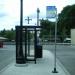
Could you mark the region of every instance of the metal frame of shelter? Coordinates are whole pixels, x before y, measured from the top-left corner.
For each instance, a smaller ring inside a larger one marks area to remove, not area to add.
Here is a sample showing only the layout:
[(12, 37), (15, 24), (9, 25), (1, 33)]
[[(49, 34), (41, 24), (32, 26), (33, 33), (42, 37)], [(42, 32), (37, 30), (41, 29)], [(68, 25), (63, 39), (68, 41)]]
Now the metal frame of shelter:
[[(37, 54), (37, 48), (36, 50), (37, 44), (37, 31), (40, 31), (41, 27), (42, 26), (16, 26), (16, 63), (19, 64), (24, 64), (28, 62), (26, 61), (34, 61), (36, 64)], [(34, 58), (33, 59), (29, 59), (27, 58), (28, 56), (27, 51), (31, 50), (30, 49), (30, 38), (29, 40), (30, 35), (28, 35), (29, 30), (30, 31), (34, 31), (34, 57), (33, 55)], [(26, 33), (23, 33), (24, 32)]]

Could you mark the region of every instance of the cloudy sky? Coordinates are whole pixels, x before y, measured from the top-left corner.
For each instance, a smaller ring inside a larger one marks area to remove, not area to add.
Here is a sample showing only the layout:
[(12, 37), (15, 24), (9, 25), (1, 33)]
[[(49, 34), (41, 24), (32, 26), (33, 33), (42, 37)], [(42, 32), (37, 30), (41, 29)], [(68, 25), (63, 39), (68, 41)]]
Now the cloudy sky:
[[(27, 21), (24, 20), (27, 18), (28, 15), (31, 19), (32, 17), (32, 21), (29, 23), (35, 25), (36, 23), (36, 11), (38, 7), (40, 10), (40, 18), (45, 18), (46, 16), (46, 6), (56, 6), (57, 8), (57, 12), (60, 13), (64, 6), (65, 8), (66, 5), (70, 5), (75, 3), (75, 0), (23, 0), (23, 24), (26, 25), (27, 25)], [(3, 28), (8, 29), (15, 28), (15, 25), (19, 25), (20, 17), (20, 0), (0, 0), (0, 30), (5, 29)]]

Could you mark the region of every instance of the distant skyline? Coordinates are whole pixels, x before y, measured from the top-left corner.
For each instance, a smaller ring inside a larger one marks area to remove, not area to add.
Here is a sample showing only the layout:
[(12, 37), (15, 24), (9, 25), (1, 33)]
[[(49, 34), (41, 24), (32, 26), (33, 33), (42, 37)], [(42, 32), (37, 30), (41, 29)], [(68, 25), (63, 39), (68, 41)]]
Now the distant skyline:
[[(23, 15), (23, 24), (26, 25), (27, 23), (28, 22), (24, 20), (29, 16), (32, 20), (31, 22), (30, 20), (30, 24), (31, 24), (35, 25), (36, 23), (36, 11), (38, 7), (40, 10), (40, 18), (46, 18), (46, 6), (56, 6), (57, 8), (57, 12), (60, 13), (63, 8), (64, 7), (68, 5), (71, 5), (75, 3), (75, 0), (23, 0), (23, 10), (24, 8)], [(20, 0), (0, 0), (0, 30), (5, 29), (3, 28), (8, 29), (15, 28), (15, 25), (19, 25), (20, 17)]]

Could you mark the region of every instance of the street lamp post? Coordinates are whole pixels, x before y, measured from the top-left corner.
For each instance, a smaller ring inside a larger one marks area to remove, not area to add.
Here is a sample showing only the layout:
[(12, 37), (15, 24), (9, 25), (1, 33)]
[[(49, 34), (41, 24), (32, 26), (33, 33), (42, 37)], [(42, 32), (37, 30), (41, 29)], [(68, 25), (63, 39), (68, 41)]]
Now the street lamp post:
[(37, 9), (37, 26), (39, 26), (39, 15), (40, 11), (38, 7)]
[(23, 0), (21, 0), (20, 5), (20, 26), (23, 26)]
[(20, 43), (19, 52), (19, 64), (21, 64), (25, 63), (24, 58), (23, 51), (22, 38), (22, 32), (23, 20), (23, 0), (20, 0), (20, 35), (19, 33), (20, 37), (19, 35), (20, 39)]

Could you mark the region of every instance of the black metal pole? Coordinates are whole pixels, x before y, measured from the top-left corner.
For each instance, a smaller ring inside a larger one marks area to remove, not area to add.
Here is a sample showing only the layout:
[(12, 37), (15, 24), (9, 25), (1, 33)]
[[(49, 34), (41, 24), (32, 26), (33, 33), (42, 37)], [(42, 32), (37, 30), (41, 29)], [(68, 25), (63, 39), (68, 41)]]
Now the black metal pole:
[(23, 0), (21, 0), (20, 5), (20, 26), (23, 26)]
[(28, 54), (30, 57), (30, 31), (28, 31)]
[(25, 28), (25, 60), (27, 60), (27, 28)]
[(23, 0), (21, 0), (20, 5), (20, 46), (19, 53), (20, 57), (19, 55), (20, 62), (21, 63), (19, 64), (24, 63), (24, 59), (23, 50), (22, 37), (22, 32), (23, 20)]
[(20, 4), (21, 2), (20, 7), (20, 50), (22, 55), (23, 55), (22, 42), (22, 32), (23, 20), (23, 0), (21, 0)]

